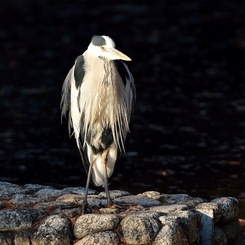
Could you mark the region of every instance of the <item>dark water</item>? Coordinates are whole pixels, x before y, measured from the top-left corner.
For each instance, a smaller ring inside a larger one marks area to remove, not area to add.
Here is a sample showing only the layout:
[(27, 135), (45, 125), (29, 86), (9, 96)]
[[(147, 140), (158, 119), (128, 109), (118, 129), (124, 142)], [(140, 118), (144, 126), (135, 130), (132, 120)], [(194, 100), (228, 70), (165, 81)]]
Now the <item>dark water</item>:
[(85, 50), (93, 34), (106, 34), (113, 38), (118, 48), (132, 58), (132, 62), (128, 64), (136, 80), (137, 92), (137, 104), (131, 131), (126, 143), (126, 153), (120, 158), (110, 189), (124, 189), (134, 193), (150, 190), (155, 190), (165, 193), (184, 193), (209, 199), (220, 196), (233, 196), (239, 199), (241, 206), (240, 217), (245, 217), (245, 164), (244, 160), (245, 146), (245, 7), (244, 1), (167, 1), (125, 1), (121, 2), (83, 1), (17, 1), (0, 2), (0, 171), (0, 181), (7, 181), (20, 184), (33, 183), (45, 184), (60, 187), (85, 185), (86, 177), (74, 139), (68, 139), (67, 124), (61, 125), (59, 104), (62, 83), (75, 58)]

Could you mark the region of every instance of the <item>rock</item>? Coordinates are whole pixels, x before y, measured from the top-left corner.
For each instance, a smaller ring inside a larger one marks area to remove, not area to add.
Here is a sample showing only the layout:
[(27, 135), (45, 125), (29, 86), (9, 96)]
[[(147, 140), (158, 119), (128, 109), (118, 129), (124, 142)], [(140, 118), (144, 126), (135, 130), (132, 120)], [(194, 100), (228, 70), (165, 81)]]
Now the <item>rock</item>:
[(128, 216), (122, 220), (121, 225), (123, 235), (124, 239), (127, 244), (132, 244), (136, 245), (139, 244), (143, 245), (144, 244), (148, 244), (152, 242), (156, 236), (161, 227), (161, 224), (158, 219), (157, 219), (150, 217), (145, 217), (134, 215), (130, 215)]
[(187, 210), (188, 208), (188, 206), (181, 204), (174, 204), (172, 205), (162, 205), (158, 206), (150, 207), (150, 210), (160, 212), (164, 214), (167, 214), (180, 210), (178, 211), (183, 210)]
[(0, 244), (3, 245), (12, 245), (14, 240), (14, 232), (7, 232), (1, 233), (0, 231)]
[(14, 244), (17, 245), (30, 245), (31, 231), (30, 229), (26, 229), (28, 230), (23, 230), (16, 232), (15, 233), (14, 240)]
[[(117, 197), (128, 196), (132, 194), (126, 191), (120, 190), (110, 190), (110, 195), (112, 199), (119, 198)], [(106, 198), (106, 193), (104, 192), (102, 192), (98, 194), (98, 197), (101, 198)]]
[(188, 240), (190, 244), (192, 244), (197, 240), (198, 236), (197, 237), (198, 231), (198, 220), (199, 216), (197, 212), (189, 210), (184, 210), (180, 211), (177, 211), (172, 214), (175, 216), (176, 216), (178, 224), (182, 229)]
[(211, 202), (213, 203), (217, 203), (217, 204), (222, 216), (220, 220), (221, 223), (225, 223), (230, 221), (236, 218), (239, 212), (239, 203), (237, 199), (233, 197), (220, 197), (222, 198), (217, 198), (212, 200)]
[(196, 206), (196, 209), (200, 209), (200, 210), (204, 209), (208, 210), (206, 209), (212, 209), (213, 211), (213, 222), (216, 223), (219, 221), (222, 216), (222, 214), (219, 208), (218, 203), (212, 202), (204, 202), (206, 203), (201, 203)]
[(136, 204), (140, 205), (144, 207), (148, 207), (160, 205), (161, 203), (160, 201), (153, 199), (145, 197), (130, 195), (132, 196), (125, 196), (114, 199), (114, 201), (117, 205), (118, 202), (120, 206), (120, 203), (125, 204)]
[[(84, 196), (85, 194), (85, 192), (86, 188), (84, 187), (69, 187), (65, 188), (62, 190), (63, 194), (75, 194)], [(98, 193), (97, 191), (90, 189), (88, 189), (88, 195), (94, 195)]]
[(15, 209), (13, 210), (4, 210), (0, 211), (0, 231), (11, 231), (23, 229), (31, 228), (33, 223), (40, 217), (46, 214), (45, 212), (41, 210), (29, 209)]
[(56, 245), (70, 245), (72, 240), (72, 231), (71, 227), (70, 222), (67, 218), (61, 217), (58, 215), (51, 215), (42, 221), (42, 222), (37, 228), (34, 232), (32, 237), (31, 239), (32, 245), (51, 245), (49, 244)]
[(4, 182), (0, 181), (0, 191), (4, 189), (15, 188), (20, 188), (19, 185), (7, 182)]
[(68, 202), (72, 202), (77, 203), (79, 201), (83, 200), (84, 195), (83, 197), (83, 195), (73, 194), (65, 194), (60, 196), (55, 200), (57, 201)]
[(170, 221), (169, 219), (168, 221), (164, 218), (166, 217), (161, 217), (159, 218), (163, 225), (163, 226), (157, 235), (152, 245), (189, 245), (188, 241), (186, 237), (178, 224), (175, 220)]
[(25, 207), (30, 205), (37, 204), (39, 201), (40, 203), (40, 198), (33, 198), (32, 196), (24, 194), (15, 194), (9, 202), (9, 203), (18, 207)]
[(239, 236), (242, 232), (241, 227), (239, 223), (238, 219), (236, 219), (232, 221), (228, 223), (227, 223), (220, 227), (222, 229), (226, 236), (228, 244), (229, 244), (236, 241), (236, 238), (239, 237)]
[(194, 197), (192, 197), (186, 194), (162, 194), (160, 198), (160, 200), (167, 204), (183, 204), (188, 206), (193, 207), (200, 203), (205, 202), (206, 202), (206, 200), (202, 198)]
[(52, 201), (54, 202), (43, 202), (39, 203), (34, 206), (34, 209), (42, 209), (48, 212), (51, 212), (52, 210), (56, 210), (57, 213), (57, 209), (64, 209), (69, 207), (74, 206), (74, 203), (62, 202), (56, 201)]
[(215, 245), (227, 245), (227, 239), (225, 233), (222, 231), (223, 230), (217, 227), (215, 227), (214, 230), (214, 239)]
[(62, 195), (63, 195), (63, 194), (62, 190), (53, 189), (49, 188), (44, 188), (46, 189), (41, 189), (34, 194), (34, 198), (35, 197), (41, 198), (42, 201), (48, 201), (52, 199), (55, 199)]
[(5, 200), (11, 198), (13, 195), (18, 194), (25, 194), (25, 191), (20, 189), (21, 188), (11, 187), (10, 188), (2, 189), (0, 192), (0, 200)]
[(118, 236), (115, 232), (111, 231), (102, 231), (104, 232), (100, 232), (92, 234), (91, 234), (85, 237), (74, 244), (75, 245), (107, 245), (105, 244), (112, 245), (118, 245), (120, 244), (120, 240)]
[(144, 196), (148, 198), (151, 198), (156, 200), (160, 200), (161, 196), (160, 192), (154, 191), (147, 191), (145, 192), (144, 192), (140, 194), (137, 195), (140, 196)]
[(116, 216), (111, 214), (100, 214), (102, 215), (96, 214), (87, 214), (80, 216), (76, 221), (74, 227), (74, 234), (76, 238), (80, 239), (86, 236), (97, 232), (115, 229), (119, 223), (120, 219)]
[(48, 189), (46, 188), (54, 189), (54, 188), (50, 186), (46, 186), (37, 184), (27, 184), (23, 186), (22, 189), (27, 194), (32, 194), (42, 189)]

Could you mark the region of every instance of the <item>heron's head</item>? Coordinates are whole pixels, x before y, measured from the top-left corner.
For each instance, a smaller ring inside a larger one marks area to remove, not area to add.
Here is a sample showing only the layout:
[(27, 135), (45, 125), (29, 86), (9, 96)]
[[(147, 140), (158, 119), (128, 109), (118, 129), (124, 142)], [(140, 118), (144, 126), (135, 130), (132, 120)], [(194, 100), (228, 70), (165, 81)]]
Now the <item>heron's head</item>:
[(94, 55), (101, 58), (105, 58), (109, 60), (122, 60), (131, 61), (131, 59), (126, 55), (121, 52), (115, 48), (115, 44), (113, 40), (109, 37), (107, 36), (93, 36), (90, 44), (88, 47), (88, 52), (89, 52)]

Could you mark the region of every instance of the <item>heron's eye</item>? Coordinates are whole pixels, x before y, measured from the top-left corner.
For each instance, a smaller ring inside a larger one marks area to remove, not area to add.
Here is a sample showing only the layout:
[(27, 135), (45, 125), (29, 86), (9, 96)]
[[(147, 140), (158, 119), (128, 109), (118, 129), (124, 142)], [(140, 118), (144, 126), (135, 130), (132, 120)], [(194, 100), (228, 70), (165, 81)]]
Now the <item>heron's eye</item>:
[(105, 49), (105, 47), (104, 46), (100, 46), (101, 50), (104, 51)]

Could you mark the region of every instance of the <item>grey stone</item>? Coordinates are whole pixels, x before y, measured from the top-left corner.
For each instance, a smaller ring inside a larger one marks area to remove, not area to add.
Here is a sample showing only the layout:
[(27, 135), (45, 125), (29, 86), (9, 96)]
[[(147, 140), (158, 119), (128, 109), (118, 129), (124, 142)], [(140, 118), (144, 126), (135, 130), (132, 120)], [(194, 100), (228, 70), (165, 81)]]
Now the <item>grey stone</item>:
[(188, 206), (181, 204), (175, 204), (171, 205), (165, 205), (150, 207), (150, 210), (160, 212), (166, 214), (167, 214), (180, 210), (187, 210), (188, 208)]
[(201, 208), (203, 209), (198, 209), (196, 210), (199, 215), (199, 222), (200, 222), (199, 226), (198, 239), (198, 243), (203, 244), (214, 244), (214, 221), (213, 223), (214, 212), (212, 208), (206, 207)]
[(92, 234), (89, 235), (80, 240), (73, 245), (108, 245), (118, 245), (120, 244), (120, 240), (118, 236), (115, 232), (111, 231), (103, 231), (105, 232), (100, 232)]
[(203, 209), (212, 209), (214, 213), (213, 222), (216, 223), (219, 221), (222, 216), (222, 214), (217, 203), (211, 202), (207, 202), (199, 204), (194, 208), (202, 210)]
[(37, 184), (27, 184), (23, 186), (22, 189), (23, 190), (24, 190), (26, 194), (33, 194), (38, 191), (42, 189), (47, 189), (47, 188), (51, 189), (55, 189), (54, 188), (50, 186), (46, 186)]
[(215, 227), (214, 230), (214, 239), (215, 245), (227, 245), (227, 239), (225, 233), (222, 231), (223, 230), (217, 227)]
[(19, 188), (19, 185), (10, 183), (8, 182), (4, 182), (0, 181), (0, 190), (2, 190), (8, 188)]
[(142, 245), (151, 243), (154, 239), (161, 227), (161, 224), (158, 219), (157, 219), (150, 217), (145, 217), (134, 215), (130, 215), (128, 216), (122, 220), (121, 224), (122, 232), (124, 239), (127, 244), (136, 244), (134, 245), (140, 244)]
[(15, 231), (15, 230), (31, 228), (32, 225), (37, 219), (46, 214), (45, 212), (41, 210), (27, 209), (16, 209), (14, 210), (1, 210), (0, 213), (0, 231)]
[[(64, 188), (62, 191), (63, 194), (75, 194), (84, 196), (85, 194), (85, 192), (86, 188), (82, 187), (66, 187), (68, 188)], [(98, 193), (97, 191), (90, 189), (88, 189), (88, 195), (93, 195)]]
[(195, 207), (198, 204), (204, 202), (206, 202), (206, 199), (196, 197), (192, 197), (186, 194), (162, 194), (160, 198), (160, 200), (167, 204), (184, 204), (191, 207)]
[(33, 196), (36, 197), (40, 198), (43, 201), (50, 201), (56, 199), (60, 196), (63, 195), (63, 192), (60, 190), (48, 188), (43, 188), (45, 189), (41, 189), (34, 194)]
[(73, 218), (82, 214), (83, 210), (83, 207), (80, 205), (72, 204), (64, 205), (64, 204), (62, 205), (57, 207), (53, 212), (53, 214), (61, 214), (66, 217), (69, 218)]
[[(119, 198), (117, 197), (128, 196), (132, 194), (126, 191), (120, 190), (110, 190), (110, 195), (112, 199)], [(98, 194), (98, 198), (106, 198), (106, 194), (105, 192), (101, 192)]]
[(127, 204), (138, 204), (144, 207), (156, 206), (161, 204), (161, 202), (157, 200), (145, 197), (140, 197), (132, 195), (130, 196), (125, 196), (113, 199), (115, 200), (113, 201), (117, 204), (118, 202), (120, 206), (120, 203)]
[(220, 228), (222, 229), (226, 236), (228, 244), (235, 242), (236, 240), (242, 232), (240, 224), (238, 220), (239, 219), (236, 219), (232, 221), (221, 226)]
[(25, 191), (18, 188), (12, 187), (4, 189), (3, 188), (0, 192), (0, 200), (5, 200), (11, 198), (13, 195), (18, 194), (25, 194)]
[(198, 220), (199, 216), (197, 212), (188, 210), (184, 210), (180, 211), (177, 211), (172, 214), (177, 217), (177, 221), (185, 234), (190, 244), (192, 244), (197, 240), (198, 236)]
[[(88, 206), (91, 207), (97, 207), (95, 208), (106, 207), (107, 205), (107, 199), (100, 199), (96, 197), (90, 198), (92, 197), (88, 197), (87, 202), (88, 200)], [(83, 200), (78, 203), (81, 204), (82, 204)]]
[(135, 213), (135, 215), (137, 215), (139, 217), (149, 217), (157, 219), (158, 218), (162, 215), (160, 212), (158, 212), (147, 210), (143, 210), (145, 211), (140, 211)]
[(225, 223), (230, 221), (234, 219), (238, 216), (239, 210), (239, 203), (237, 199), (233, 197), (220, 197), (222, 198), (217, 198), (212, 200), (211, 202), (219, 204), (218, 205), (218, 207), (220, 211), (222, 216), (220, 220), (221, 223)]
[(142, 196), (150, 198), (157, 200), (160, 200), (161, 196), (161, 193), (156, 191), (148, 191), (144, 192), (140, 194), (136, 195), (138, 196)]
[(43, 202), (39, 203), (34, 206), (34, 209), (42, 209), (48, 212), (52, 212), (50, 211), (58, 209), (63, 209), (67, 208), (71, 206), (75, 206), (74, 205), (73, 203), (64, 202), (54, 201), (52, 202)]
[(165, 224), (163, 226), (157, 235), (152, 245), (189, 245), (188, 241), (186, 237), (176, 221), (169, 221), (167, 222), (163, 220), (162, 221), (160, 216), (160, 221)]
[(74, 227), (74, 234), (76, 238), (80, 239), (88, 235), (101, 231), (112, 230), (116, 228), (120, 221), (118, 217), (114, 215), (108, 214), (100, 214), (102, 215), (96, 214), (87, 214), (80, 216), (76, 221)]
[(40, 202), (40, 199), (39, 198), (35, 198), (29, 195), (23, 194), (15, 194), (9, 202), (9, 203), (18, 207), (26, 207), (30, 205), (36, 204), (36, 203)]
[(10, 245), (14, 244), (14, 232), (7, 232), (1, 233), (0, 231), (0, 244), (3, 245)]
[(83, 197), (83, 195), (73, 194), (66, 194), (59, 196), (56, 200), (56, 201), (67, 202), (72, 202), (77, 203), (79, 201), (83, 200), (84, 195)]
[(0, 201), (0, 209), (6, 208), (5, 207), (5, 205), (3, 201)]
[(28, 230), (21, 230), (17, 232), (15, 232), (14, 240), (14, 244), (17, 245), (30, 245), (31, 237), (31, 229), (26, 229)]
[(32, 237), (31, 240), (31, 244), (34, 245), (70, 245), (72, 240), (72, 231), (70, 222), (67, 218), (61, 217), (58, 215), (51, 215), (42, 221), (41, 223), (34, 232)]

